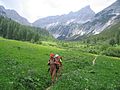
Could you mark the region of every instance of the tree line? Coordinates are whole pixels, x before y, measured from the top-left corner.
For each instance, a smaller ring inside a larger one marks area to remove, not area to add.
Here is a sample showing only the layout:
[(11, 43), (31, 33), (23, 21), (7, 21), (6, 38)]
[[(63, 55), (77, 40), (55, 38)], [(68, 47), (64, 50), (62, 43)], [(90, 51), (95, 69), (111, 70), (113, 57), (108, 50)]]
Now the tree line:
[(34, 27), (22, 25), (14, 21), (9, 18), (6, 18), (2, 16), (0, 16), (0, 35), (1, 37), (11, 39), (24, 41), (37, 42), (43, 40), (53, 40), (52, 34), (51, 36), (48, 31), (44, 29)]

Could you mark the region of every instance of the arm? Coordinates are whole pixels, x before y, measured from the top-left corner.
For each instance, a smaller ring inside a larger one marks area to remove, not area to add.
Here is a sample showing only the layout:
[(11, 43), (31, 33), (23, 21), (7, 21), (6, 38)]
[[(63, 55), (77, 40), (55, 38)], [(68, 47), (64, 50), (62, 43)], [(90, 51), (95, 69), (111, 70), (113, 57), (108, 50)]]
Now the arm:
[(48, 62), (48, 65), (50, 65), (50, 59)]

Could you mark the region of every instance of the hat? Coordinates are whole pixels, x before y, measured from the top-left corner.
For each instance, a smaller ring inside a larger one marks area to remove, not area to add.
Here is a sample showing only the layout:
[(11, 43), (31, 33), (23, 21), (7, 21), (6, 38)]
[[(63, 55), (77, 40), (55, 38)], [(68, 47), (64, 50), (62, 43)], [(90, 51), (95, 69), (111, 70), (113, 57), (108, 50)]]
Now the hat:
[(51, 52), (50, 57), (54, 57), (54, 54), (52, 53)]

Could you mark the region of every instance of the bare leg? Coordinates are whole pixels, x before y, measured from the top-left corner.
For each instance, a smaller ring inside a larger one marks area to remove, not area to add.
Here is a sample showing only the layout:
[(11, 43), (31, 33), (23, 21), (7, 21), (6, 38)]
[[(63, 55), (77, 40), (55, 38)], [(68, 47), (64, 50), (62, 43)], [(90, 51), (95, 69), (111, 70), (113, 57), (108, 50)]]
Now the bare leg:
[(52, 75), (52, 81), (54, 81), (54, 78), (56, 74), (56, 68), (54, 68)]

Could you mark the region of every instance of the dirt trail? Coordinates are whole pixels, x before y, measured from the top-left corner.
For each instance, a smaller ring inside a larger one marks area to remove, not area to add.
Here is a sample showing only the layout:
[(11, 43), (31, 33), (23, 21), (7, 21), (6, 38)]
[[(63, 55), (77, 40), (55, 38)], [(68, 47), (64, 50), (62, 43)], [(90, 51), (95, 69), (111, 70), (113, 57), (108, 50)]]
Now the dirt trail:
[(93, 67), (95, 64), (96, 58), (97, 60), (98, 55), (96, 56), (95, 57), (92, 62)]
[(52, 86), (48, 86), (50, 87), (46, 88), (46, 90), (50, 90)]

